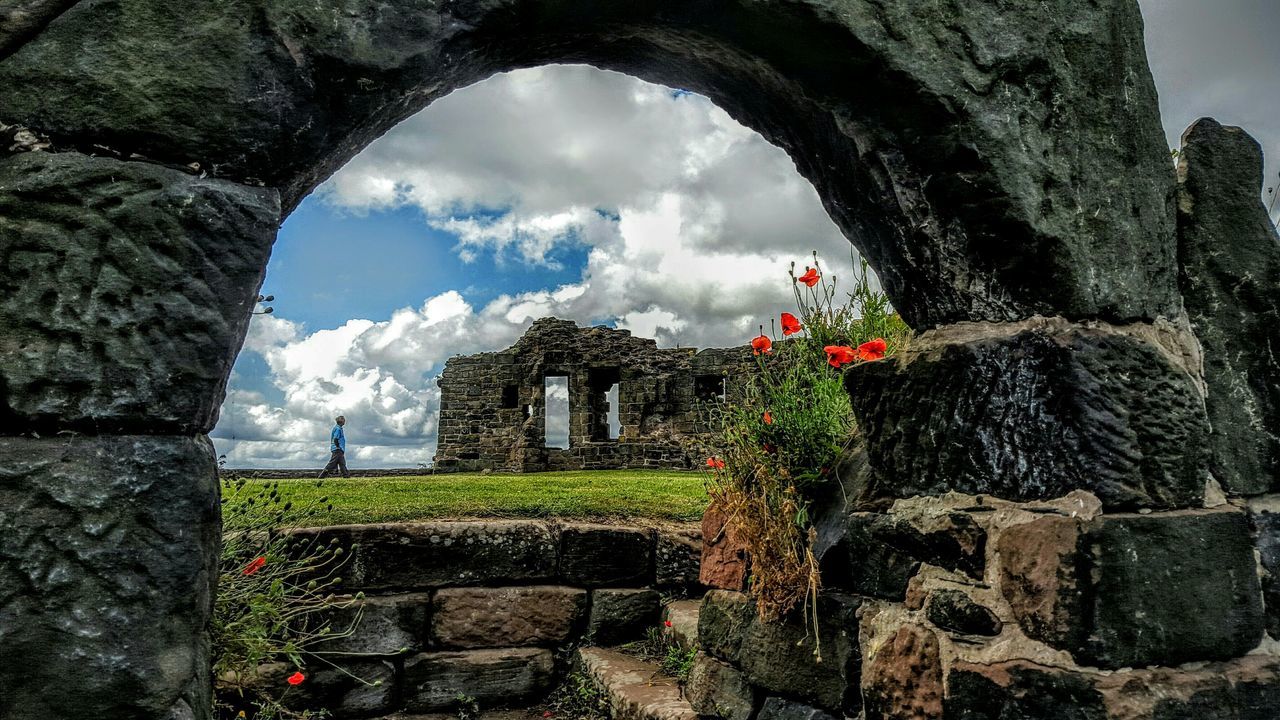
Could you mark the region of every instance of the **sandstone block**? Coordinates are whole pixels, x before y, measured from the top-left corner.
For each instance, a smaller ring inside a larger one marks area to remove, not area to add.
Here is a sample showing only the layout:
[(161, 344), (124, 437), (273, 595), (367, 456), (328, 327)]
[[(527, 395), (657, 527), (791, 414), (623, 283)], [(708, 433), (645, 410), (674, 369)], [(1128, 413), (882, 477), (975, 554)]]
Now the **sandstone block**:
[(12, 432), (75, 430), (93, 432), (192, 434), (212, 430), (224, 395), (225, 380), (244, 339), (280, 217), (277, 191), (198, 177), (150, 163), (125, 162), (68, 153), (21, 153), (0, 159), (0, 296), (0, 409), (0, 428)]
[(525, 586), (498, 588), (446, 588), (436, 593), (432, 625), (432, 639), (441, 646), (452, 648), (477, 648), (557, 645), (567, 640), (586, 606), (587, 594), (585, 590), (560, 586)]
[(1109, 668), (1223, 659), (1239, 656), (1257, 645), (1263, 630), (1261, 591), (1245, 514), (1231, 509), (1186, 511), (1147, 515), (1103, 515), (1089, 522), (1060, 517), (1044, 518), (1006, 530), (1000, 538), (1001, 587), (1023, 629), (1029, 636), (1070, 652), (1082, 664)]
[(431, 596), (424, 592), (379, 596), (368, 596), (359, 601), (352, 601), (347, 608), (333, 608), (326, 615), (332, 633), (339, 634), (349, 632), (345, 637), (336, 637), (318, 645), (317, 649), (327, 653), (353, 653), (383, 655), (392, 655), (425, 649), (427, 643), (431, 605)]
[(662, 529), (657, 532), (655, 551), (655, 582), (658, 587), (671, 587), (683, 589), (696, 588), (699, 584), (699, 579), (702, 547), (700, 530), (692, 529), (683, 531)]
[(704, 513), (702, 524), (702, 543), (699, 581), (707, 587), (740, 592), (746, 588), (749, 561), (745, 543), (737, 534), (732, 526), (727, 524), (728, 517), (720, 507), (713, 502)]
[(699, 645), (698, 632), (699, 618), (702, 600), (683, 600), (670, 603), (664, 606), (662, 615), (664, 621), (671, 623), (666, 629), (676, 644), (686, 650)]
[(660, 596), (656, 591), (649, 589), (597, 589), (592, 591), (591, 608), (587, 632), (596, 645), (614, 645), (642, 638), (649, 629), (657, 627), (660, 608)]
[(473, 698), (482, 707), (514, 705), (540, 696), (549, 691), (554, 678), (554, 662), (551, 650), (531, 648), (504, 648), (455, 652), (438, 652), (415, 655), (405, 660), (403, 699), (407, 710), (414, 712), (446, 711), (458, 707), (459, 697)]
[(707, 593), (703, 600), (699, 615), (698, 638), (703, 650), (716, 657), (731, 663), (738, 663), (743, 639), (754, 619), (755, 613), (754, 605), (744, 593), (721, 590), (714, 590)]
[(722, 718), (726, 720), (750, 720), (755, 707), (755, 694), (745, 675), (731, 665), (715, 659), (703, 653), (699, 653), (694, 660), (685, 689), (685, 695), (693, 709), (701, 716)]
[(938, 640), (933, 631), (922, 626), (900, 625), (863, 634), (865, 646), (862, 666), (861, 689), (866, 720), (942, 720), (943, 672)]
[(881, 479), (875, 493), (898, 498), (958, 491), (1020, 501), (1051, 499), (1081, 488), (1094, 493), (1108, 510), (1193, 507), (1202, 503), (1208, 457), (1204, 439), (1209, 431), (1199, 390), (1189, 373), (1175, 366), (1154, 344), (1121, 333), (1044, 319), (1027, 322), (1014, 334), (983, 335), (975, 329), (957, 328), (921, 340), (904, 356), (853, 366), (844, 377), (865, 440), (870, 463)]
[(564, 527), (561, 533), (560, 558), (560, 574), (566, 583), (589, 587), (614, 586), (645, 586), (652, 584), (654, 575), (654, 540), (650, 531), (633, 528), (603, 525), (575, 524)]
[(205, 632), (216, 580), (219, 521), (215, 462), (211, 443), (204, 437), (127, 436), (68, 436), (43, 439), (0, 437), (0, 638), (0, 717), (29, 718), (91, 717), (106, 720), (164, 717), (179, 699), (195, 708), (208, 708), (208, 661)]

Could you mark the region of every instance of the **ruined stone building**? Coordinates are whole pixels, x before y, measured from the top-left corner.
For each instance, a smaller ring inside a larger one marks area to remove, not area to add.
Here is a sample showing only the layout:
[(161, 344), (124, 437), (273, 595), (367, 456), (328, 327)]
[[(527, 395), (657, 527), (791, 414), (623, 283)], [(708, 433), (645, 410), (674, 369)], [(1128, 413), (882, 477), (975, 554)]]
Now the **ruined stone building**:
[[(698, 442), (707, 433), (709, 414), (714, 403), (732, 402), (743, 392), (741, 379), (755, 365), (749, 346), (725, 349), (659, 348), (654, 340), (633, 337), (629, 331), (602, 327), (581, 328), (571, 321), (546, 318), (536, 321), (513, 346), (503, 351), (450, 358), (439, 381), (441, 395), (435, 467), (437, 471), (513, 470), (522, 471), (635, 468), (692, 468), (699, 461)], [(569, 397), (569, 436), (567, 449), (546, 446), (547, 378), (568, 379)], [(610, 390), (616, 386), (618, 431), (614, 437), (608, 418)]]

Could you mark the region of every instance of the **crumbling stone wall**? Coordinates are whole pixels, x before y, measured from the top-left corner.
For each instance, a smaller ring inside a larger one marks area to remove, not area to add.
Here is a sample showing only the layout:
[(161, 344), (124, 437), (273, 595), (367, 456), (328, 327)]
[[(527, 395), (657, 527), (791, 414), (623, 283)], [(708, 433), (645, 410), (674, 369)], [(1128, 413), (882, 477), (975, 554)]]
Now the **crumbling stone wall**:
[[(605, 327), (579, 328), (571, 321), (541, 318), (508, 350), (449, 359), (439, 381), (441, 400), (435, 469), (439, 471), (509, 470), (520, 471), (639, 468), (693, 468), (700, 458), (698, 448), (711, 426), (708, 421), (715, 404), (736, 402), (755, 363), (749, 347), (697, 351), (691, 348), (659, 349), (654, 340), (632, 337), (629, 331)], [(567, 449), (547, 448), (545, 442), (546, 411), (545, 378), (567, 376), (569, 391), (569, 445)], [(619, 433), (611, 440), (606, 393), (617, 384)]]

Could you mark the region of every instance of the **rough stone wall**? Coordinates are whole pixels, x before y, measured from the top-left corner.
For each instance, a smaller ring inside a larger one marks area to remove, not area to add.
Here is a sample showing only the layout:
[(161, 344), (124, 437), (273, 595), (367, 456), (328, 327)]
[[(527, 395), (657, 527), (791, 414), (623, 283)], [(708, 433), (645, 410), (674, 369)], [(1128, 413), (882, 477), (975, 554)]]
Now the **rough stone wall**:
[[(528, 472), (550, 470), (644, 468), (692, 468), (701, 459), (696, 447), (709, 429), (708, 414), (716, 404), (736, 402), (755, 362), (749, 347), (696, 351), (692, 349), (659, 349), (653, 340), (632, 337), (628, 331), (603, 327), (579, 328), (572, 322), (543, 317), (508, 350), (449, 359), (439, 381), (441, 399), (435, 470), (440, 471), (508, 470)], [(545, 447), (545, 377), (567, 376), (569, 389), (569, 448), (563, 449)], [(617, 383), (619, 437), (609, 439), (607, 390)]]
[[(362, 615), (352, 634), (323, 644), (326, 659), (352, 674), (322, 665), (308, 669), (309, 679), (288, 697), (297, 709), (326, 709), (337, 719), (387, 715), (394, 712), (437, 713), (459, 709), (460, 697), (474, 698), (485, 710), (541, 700), (567, 671), (563, 650), (589, 637), (594, 644), (613, 645), (640, 639), (659, 624), (661, 598), (700, 593), (698, 566), (700, 535), (696, 527), (673, 523), (658, 527), (552, 523), (537, 521), (437, 522), (329, 527), (296, 532), (300, 541), (336, 542), (352, 552), (341, 571), (344, 593), (365, 592), (365, 598), (346, 610), (335, 610), (331, 622), (336, 631), (348, 627), (359, 610)], [(282, 666), (266, 669), (267, 682), (282, 682), (294, 669)], [(370, 687), (352, 676), (381, 684)]]
[[(1276, 490), (1277, 314), (1280, 310), (1280, 242), (1260, 200), (1261, 153), (1245, 132), (1205, 119), (1185, 134), (1179, 176), (1180, 270), (1190, 321), (1129, 325), (1035, 317), (1018, 323), (962, 323), (921, 333), (903, 356), (848, 369), (845, 380), (863, 431), (861, 445), (838, 467), (845, 512), (829, 512), (818, 519), (823, 587), (818, 625), (825, 663), (799, 645), (765, 641), (744, 588), (751, 559), (718, 512), (704, 517), (703, 581), (720, 588), (706, 597), (701, 623), (705, 667), (714, 667), (744, 718), (769, 716), (771, 704), (804, 702), (789, 717), (859, 716), (869, 720), (1272, 720), (1280, 716), (1280, 502)], [(799, 635), (807, 619), (797, 616), (766, 632)], [(794, 669), (781, 679), (768, 672), (779, 665)]]

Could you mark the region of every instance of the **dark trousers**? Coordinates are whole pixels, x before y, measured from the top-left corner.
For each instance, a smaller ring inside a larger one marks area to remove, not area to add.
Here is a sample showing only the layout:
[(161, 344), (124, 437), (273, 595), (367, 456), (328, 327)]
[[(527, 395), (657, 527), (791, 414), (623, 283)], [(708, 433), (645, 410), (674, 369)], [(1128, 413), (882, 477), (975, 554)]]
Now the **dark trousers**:
[(343, 477), (350, 477), (348, 469), (346, 465), (344, 451), (340, 450), (332, 450), (330, 461), (319, 475), (320, 479), (334, 471), (340, 469)]

